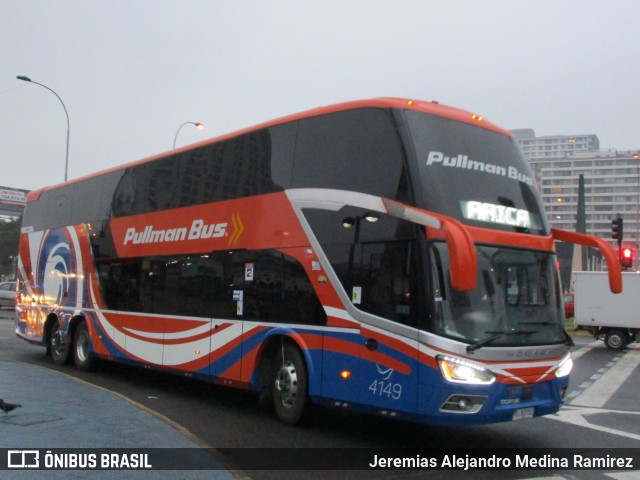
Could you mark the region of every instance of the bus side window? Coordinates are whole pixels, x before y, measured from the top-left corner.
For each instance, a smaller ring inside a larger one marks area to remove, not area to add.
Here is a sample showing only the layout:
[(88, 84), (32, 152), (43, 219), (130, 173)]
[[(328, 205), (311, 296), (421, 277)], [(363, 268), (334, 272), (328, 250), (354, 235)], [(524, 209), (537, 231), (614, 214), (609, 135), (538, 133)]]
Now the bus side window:
[[(233, 293), (242, 290), (242, 305), (240, 318), (256, 321), (280, 323), (326, 324), (326, 315), (303, 267), (295, 258), (277, 250), (243, 251), (233, 267), (235, 272)], [(240, 296), (236, 293), (236, 302)]]
[(346, 207), (337, 212), (314, 209), (304, 209), (304, 214), (328, 258), (346, 293), (357, 309), (403, 324), (418, 326), (421, 268), (418, 258), (416, 225), (384, 214), (369, 215), (365, 210), (353, 207)]

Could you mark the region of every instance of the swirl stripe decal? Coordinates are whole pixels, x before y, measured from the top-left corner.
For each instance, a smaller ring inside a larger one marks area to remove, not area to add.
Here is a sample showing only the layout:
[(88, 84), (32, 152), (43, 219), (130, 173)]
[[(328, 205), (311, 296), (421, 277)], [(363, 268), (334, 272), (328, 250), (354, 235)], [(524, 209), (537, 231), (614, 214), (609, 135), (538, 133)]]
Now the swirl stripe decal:
[[(242, 336), (242, 323), (233, 324), (221, 331), (219, 329), (213, 336), (209, 335), (190, 341), (182, 343), (164, 343), (160, 344), (132, 336), (119, 330), (112, 324), (101, 310), (96, 309), (96, 316), (101, 326), (118, 348), (144, 361), (166, 366), (178, 366), (196, 360), (196, 355), (201, 358), (223, 347)], [(193, 337), (194, 331), (201, 332), (202, 326), (184, 332), (184, 334)], [(92, 282), (89, 282), (91, 298), (95, 305), (95, 296)]]

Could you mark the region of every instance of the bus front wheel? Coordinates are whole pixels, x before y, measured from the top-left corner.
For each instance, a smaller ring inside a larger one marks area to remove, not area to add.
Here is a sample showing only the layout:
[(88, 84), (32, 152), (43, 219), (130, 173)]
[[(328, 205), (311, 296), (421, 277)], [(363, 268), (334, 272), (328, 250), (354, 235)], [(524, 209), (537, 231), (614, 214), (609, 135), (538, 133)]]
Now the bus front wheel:
[(73, 338), (73, 353), (75, 366), (82, 371), (87, 371), (92, 370), (95, 364), (95, 357), (91, 349), (91, 344), (90, 339), (86, 325), (84, 320), (77, 325)]
[(301, 353), (295, 346), (285, 343), (277, 354), (276, 361), (276, 367), (272, 385), (273, 402), (277, 415), (282, 422), (290, 425), (294, 425), (300, 422), (304, 417), (307, 410), (308, 397), (307, 390), (307, 376), (305, 364)]

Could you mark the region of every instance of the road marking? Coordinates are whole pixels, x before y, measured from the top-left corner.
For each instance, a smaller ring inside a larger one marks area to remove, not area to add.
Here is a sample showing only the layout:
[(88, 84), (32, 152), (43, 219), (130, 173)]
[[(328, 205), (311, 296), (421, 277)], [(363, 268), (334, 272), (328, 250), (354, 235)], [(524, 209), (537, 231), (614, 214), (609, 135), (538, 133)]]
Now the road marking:
[(626, 471), (624, 472), (607, 473), (603, 474), (605, 475), (616, 480), (637, 480), (638, 476), (638, 472), (636, 471)]
[[(596, 344), (595, 340), (592, 344), (581, 346), (583, 347), (575, 351), (571, 352), (573, 362), (576, 363), (577, 359), (586, 353), (592, 350)], [(578, 390), (574, 390), (569, 393), (566, 398), (568, 400), (576, 397), (580, 395), (582, 391), (591, 386), (592, 382), (583, 382), (578, 388)]]
[[(613, 413), (640, 416), (640, 412), (632, 411), (603, 409), (603, 407), (640, 364), (640, 356), (631, 348), (624, 353), (618, 355), (604, 366), (608, 368), (598, 370), (598, 374), (592, 376), (589, 381), (583, 383), (578, 389), (567, 394), (567, 400), (571, 399), (570, 404), (566, 404), (557, 414), (547, 416), (546, 418), (632, 439), (640, 441), (640, 435), (610, 428), (590, 423), (587, 417), (594, 414)], [(628, 476), (624, 473), (609, 475), (617, 480), (626, 480), (635, 476), (638, 472), (630, 472), (632, 476)], [(591, 350), (596, 345), (589, 345), (572, 355), (574, 360)]]
[(583, 346), (576, 351), (572, 351), (571, 353), (572, 359), (574, 362), (583, 355), (591, 350), (596, 344), (596, 342), (595, 341), (590, 344), (587, 344)]
[(590, 378), (594, 380), (590, 386), (580, 386), (586, 389), (571, 401), (571, 405), (591, 407), (603, 407), (616, 391), (627, 379), (640, 364), (640, 356), (632, 352), (628, 352), (615, 358), (619, 359), (609, 370), (600, 376), (594, 375)]
[(566, 477), (558, 476), (548, 476), (546, 477), (534, 477), (528, 478), (525, 480), (566, 480)]
[(598, 408), (580, 407), (563, 407), (557, 414), (546, 416), (546, 418), (563, 422), (607, 433), (625, 437), (640, 441), (640, 435), (610, 428), (598, 425), (592, 424), (584, 417), (587, 415), (605, 413), (619, 413), (627, 415), (640, 415), (640, 412), (616, 410), (611, 410)]

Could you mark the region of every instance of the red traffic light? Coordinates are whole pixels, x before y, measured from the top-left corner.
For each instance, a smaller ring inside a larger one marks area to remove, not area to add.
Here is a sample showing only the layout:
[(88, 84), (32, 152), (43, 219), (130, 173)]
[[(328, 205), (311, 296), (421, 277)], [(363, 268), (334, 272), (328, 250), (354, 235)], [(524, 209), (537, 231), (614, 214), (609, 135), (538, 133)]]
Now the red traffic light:
[(622, 268), (628, 268), (632, 267), (633, 262), (635, 254), (634, 248), (628, 247), (623, 247), (620, 252), (620, 260)]

